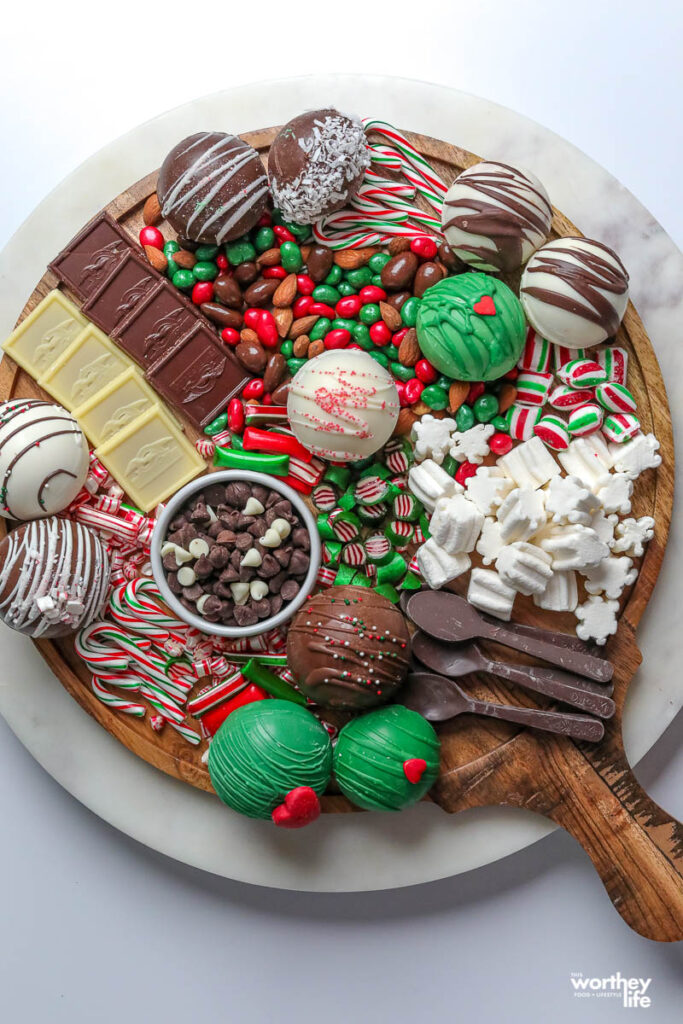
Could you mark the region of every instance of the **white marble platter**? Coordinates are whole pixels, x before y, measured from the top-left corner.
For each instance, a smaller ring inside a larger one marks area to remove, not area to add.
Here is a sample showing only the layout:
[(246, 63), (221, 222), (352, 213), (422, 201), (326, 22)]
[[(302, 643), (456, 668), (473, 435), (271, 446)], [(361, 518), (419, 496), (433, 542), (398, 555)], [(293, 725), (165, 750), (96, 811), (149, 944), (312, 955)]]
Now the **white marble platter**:
[[(202, 129), (238, 132), (283, 123), (304, 109), (332, 105), (452, 142), (478, 154), (527, 165), (544, 181), (553, 201), (582, 231), (615, 247), (631, 274), (632, 296), (656, 349), (668, 389), (676, 436), (683, 425), (683, 257), (658, 223), (619, 182), (566, 141), (520, 115), (482, 99), (442, 87), (395, 78), (335, 75), (308, 77), (250, 85), (205, 97), (162, 115), (113, 142), (79, 167), (38, 206), (0, 254), (0, 330), (7, 335), (48, 261), (96, 211), (129, 185), (159, 165), (166, 152), (183, 136)], [(467, 871), (517, 851), (548, 834), (553, 826), (530, 812), (500, 808), (480, 809), (449, 817), (434, 805), (422, 804), (398, 815), (361, 814), (325, 816), (311, 829), (291, 833), (235, 815), (213, 797), (162, 774), (138, 759), (96, 724), (64, 691), (28, 640), (3, 629), (0, 711), (25, 747), (62, 786), (103, 819), (143, 843), (178, 860), (233, 879), (285, 889), (317, 891), (377, 890), (421, 883)], [(626, 751), (633, 765), (654, 744), (683, 704), (683, 673), (670, 671), (683, 652), (677, 609), (683, 563), (680, 523), (675, 520), (660, 579), (637, 635), (645, 659), (629, 691), (624, 724)]]

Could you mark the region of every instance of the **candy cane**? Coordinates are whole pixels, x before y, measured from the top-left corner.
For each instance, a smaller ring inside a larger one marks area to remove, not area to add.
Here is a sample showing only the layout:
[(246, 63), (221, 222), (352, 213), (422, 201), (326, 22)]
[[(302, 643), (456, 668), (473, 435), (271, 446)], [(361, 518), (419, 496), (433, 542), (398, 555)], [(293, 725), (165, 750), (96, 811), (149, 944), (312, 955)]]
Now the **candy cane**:
[[(138, 703), (132, 702), (116, 696), (105, 686), (100, 676), (93, 675), (91, 681), (91, 687), (93, 692), (100, 701), (107, 706), (126, 714), (132, 715), (136, 717), (144, 717), (146, 713), (145, 707)], [(117, 679), (116, 685), (121, 685)]]
[(403, 134), (387, 122), (371, 118), (363, 118), (362, 123), (366, 134), (373, 133), (388, 140), (391, 146), (397, 150), (404, 164), (408, 164), (415, 168), (434, 193), (446, 194), (447, 187), (441, 178), (433, 169), (428, 162), (407, 139)]
[(113, 618), (128, 630), (150, 637), (154, 642), (162, 644), (169, 638), (182, 642), (185, 629), (184, 625), (180, 620), (164, 611), (159, 603), (161, 595), (155, 583), (151, 580), (141, 577), (135, 577), (124, 586), (115, 588), (110, 597), (109, 610)]

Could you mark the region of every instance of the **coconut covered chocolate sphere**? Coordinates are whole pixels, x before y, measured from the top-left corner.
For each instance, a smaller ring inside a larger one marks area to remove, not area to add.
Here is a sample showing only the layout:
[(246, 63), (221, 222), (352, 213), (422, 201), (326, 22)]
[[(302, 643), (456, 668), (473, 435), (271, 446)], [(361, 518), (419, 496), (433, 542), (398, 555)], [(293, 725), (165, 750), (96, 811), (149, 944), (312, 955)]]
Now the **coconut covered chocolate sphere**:
[(342, 208), (359, 187), (370, 162), (363, 126), (358, 118), (347, 116), (332, 108), (303, 113), (287, 123), (276, 137), (270, 149), (268, 171), (274, 203), (287, 220), (300, 224), (309, 224), (330, 213)]
[(28, 636), (44, 638), (66, 636), (91, 622), (98, 614), (106, 598), (110, 574), (110, 568), (106, 550), (97, 535), (83, 525), (53, 516), (27, 523), (10, 532), (0, 543), (0, 619), (8, 626)]
[(373, 711), (350, 722), (341, 730), (334, 751), (333, 767), (336, 780), (342, 792), (353, 804), (369, 810), (399, 811), (420, 800), (429, 790), (438, 776), (440, 742), (433, 728), (421, 715), (400, 705), (394, 705)]
[(70, 504), (84, 484), (89, 469), (89, 450), (87, 442), (76, 420), (61, 405), (30, 399), (14, 399), (0, 404), (0, 515), (17, 520), (30, 520), (60, 512)]
[(268, 699), (247, 705), (234, 711), (219, 729), (209, 747), (208, 769), (214, 789), (221, 800), (237, 812), (252, 818), (269, 819), (284, 827), (298, 827), (315, 819), (320, 811), (318, 798), (324, 791), (330, 779), (332, 754), (330, 737), (324, 728), (310, 712), (301, 706), (288, 701)]
[(418, 312), (416, 328), (421, 351), (438, 371), (458, 380), (471, 381), (495, 380), (513, 367), (517, 361), (525, 344), (526, 326), (522, 306), (510, 288), (501, 281), (482, 273), (471, 272), (444, 279), (428, 289), (423, 295)]
[(403, 614), (386, 598), (367, 588), (352, 586), (331, 587), (308, 599), (294, 620), (288, 632), (287, 649), (288, 664), (302, 691), (313, 702), (324, 707), (359, 710), (386, 703), (405, 681), (410, 661), (410, 637)]
[(238, 137), (218, 132), (200, 132), (185, 139), (176, 145), (166, 157), (159, 172), (157, 192), (163, 215), (179, 235), (199, 243), (220, 244), (236, 239), (254, 226), (266, 209), (269, 193), (267, 177), (257, 151)]
[(625, 313), (628, 301), (628, 273), (613, 249), (597, 241), (579, 237), (562, 237), (546, 244), (537, 251), (528, 263), (521, 280), (520, 295), (526, 316), (536, 332), (551, 342), (571, 349), (592, 347), (614, 336)]
[(289, 387), (287, 409), (291, 427), (299, 441), (314, 454), (336, 461), (352, 461), (372, 455), (387, 442), (393, 431), (400, 409), (398, 392), (391, 374), (363, 350), (327, 350), (305, 363), (296, 374)]
[(531, 172), (507, 164), (486, 160), (473, 166), (461, 173), (448, 190), (443, 206), (442, 227), (447, 241), (461, 261), (478, 270), (511, 272), (519, 268), (548, 237), (552, 218), (552, 208), (545, 188)]

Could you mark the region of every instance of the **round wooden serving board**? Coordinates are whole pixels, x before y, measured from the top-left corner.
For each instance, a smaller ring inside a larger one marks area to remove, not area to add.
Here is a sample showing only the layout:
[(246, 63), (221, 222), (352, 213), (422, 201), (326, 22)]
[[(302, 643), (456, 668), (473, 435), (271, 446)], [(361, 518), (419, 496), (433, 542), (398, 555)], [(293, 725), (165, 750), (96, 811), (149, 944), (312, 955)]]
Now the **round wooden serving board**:
[[(615, 343), (629, 351), (629, 386), (636, 399), (643, 429), (659, 439), (663, 465), (636, 480), (632, 515), (652, 515), (656, 532), (645, 553), (636, 583), (623, 599), (619, 628), (605, 650), (615, 665), (614, 698), (618, 709), (599, 745), (580, 744), (563, 737), (522, 729), (499, 721), (464, 716), (441, 728), (442, 752), (441, 773), (430, 797), (447, 812), (488, 805), (518, 806), (541, 813), (571, 832), (589, 854), (618, 912), (639, 934), (661, 941), (683, 940), (683, 827), (650, 800), (637, 782), (625, 758), (620, 728), (626, 691), (641, 659), (634, 633), (654, 587), (663, 558), (672, 513), (674, 468), (672, 427), (664, 384), (654, 351), (634, 306), (630, 303)], [(134, 753), (161, 770), (200, 789), (212, 791), (206, 767), (201, 763), (201, 751), (188, 745), (173, 729), (154, 734), (144, 720), (121, 715), (105, 707), (91, 692), (89, 674), (67, 641), (35, 641), (38, 649), (64, 687), (90, 715)], [(105, 209), (136, 238), (142, 223), (142, 205), (156, 187), (156, 171), (117, 196)], [(448, 182), (480, 158), (433, 138), (408, 133), (411, 140)], [(5, 355), (0, 364), (0, 400), (15, 396), (47, 397), (32, 379)], [(526, 706), (539, 706), (524, 693), (482, 674), (468, 687), (475, 696)], [(576, 620), (542, 612), (527, 599), (516, 606), (516, 619), (546, 628), (573, 631)], [(50, 270), (40, 279), (17, 322), (21, 321), (58, 282)], [(268, 149), (278, 129), (272, 128), (243, 135), (267, 161)], [(559, 211), (554, 212), (553, 237), (581, 234)], [(344, 798), (330, 794), (322, 802), (327, 813), (354, 810)], [(174, 237), (167, 225), (161, 224), (165, 237)], [(197, 436), (187, 423), (188, 436)]]

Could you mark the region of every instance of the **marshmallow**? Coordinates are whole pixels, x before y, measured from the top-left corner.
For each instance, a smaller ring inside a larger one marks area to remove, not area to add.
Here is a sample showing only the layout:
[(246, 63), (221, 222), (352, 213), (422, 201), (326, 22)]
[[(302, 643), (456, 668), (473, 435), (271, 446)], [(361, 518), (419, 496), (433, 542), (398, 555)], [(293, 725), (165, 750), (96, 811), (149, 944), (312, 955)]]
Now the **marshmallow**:
[(658, 453), (659, 443), (653, 434), (640, 434), (631, 440), (620, 443), (613, 443), (609, 446), (614, 467), (616, 471), (626, 473), (632, 480), (637, 478), (642, 472), (649, 468), (657, 468), (661, 463), (662, 459)]
[(608, 473), (598, 479), (595, 484), (595, 495), (606, 514), (617, 513), (624, 515), (631, 511), (631, 503), (630, 499), (633, 491), (633, 483), (626, 473)]
[(497, 572), (487, 569), (476, 568), (471, 571), (467, 599), (470, 604), (486, 613), (506, 621), (510, 619), (515, 598), (516, 592), (503, 581)]
[(539, 539), (539, 546), (552, 556), (554, 570), (582, 569), (596, 564), (609, 554), (609, 547), (598, 536), (594, 530), (580, 524), (573, 524), (562, 526), (556, 526)]
[(495, 560), (504, 546), (504, 542), (501, 535), (501, 525), (495, 518), (487, 517), (484, 522), (480, 536), (476, 546), (476, 551), (480, 554), (483, 564), (488, 566)]
[(577, 438), (571, 442), (567, 450), (558, 454), (559, 460), (568, 475), (576, 476), (587, 486), (592, 490), (596, 481), (610, 469), (613, 462), (613, 458), (602, 436), (598, 431), (587, 436)]
[(484, 522), (484, 516), (470, 500), (460, 493), (448, 498), (442, 498), (437, 501), (429, 526), (430, 533), (435, 542), (448, 553), (453, 555), (462, 552), (471, 552), (474, 548)]
[(466, 495), (484, 515), (494, 514), (496, 509), (515, 486), (514, 482), (498, 467), (481, 466), (466, 482)]
[(455, 420), (448, 418), (438, 419), (431, 415), (427, 414), (413, 424), (411, 434), (414, 444), (415, 456), (418, 461), (431, 459), (438, 464), (442, 463), (451, 443), (450, 435), (457, 430)]
[(463, 492), (464, 488), (440, 466), (434, 460), (428, 459), (417, 465), (412, 467), (409, 474), (409, 486), (411, 491), (425, 507), (428, 511), (432, 512), (438, 499), (444, 497)]
[(598, 509), (600, 503), (596, 497), (588, 488), (584, 486), (579, 478), (574, 476), (558, 477), (552, 479), (545, 490), (545, 507), (547, 515), (556, 523), (580, 523), (584, 525), (590, 525), (592, 513)]
[(574, 612), (580, 624), (576, 627), (576, 634), (584, 641), (594, 640), (598, 645), (604, 645), (608, 637), (617, 631), (617, 621), (616, 617), (619, 607), (618, 600), (606, 600), (601, 597), (593, 595), (583, 604), (578, 606)]
[(589, 525), (597, 534), (600, 540), (607, 544), (611, 549), (614, 545), (614, 537), (615, 527), (619, 518), (614, 514), (606, 515), (601, 508), (592, 514)]
[(527, 489), (536, 489), (547, 483), (550, 479), (560, 473), (560, 468), (539, 437), (534, 436), (498, 459), (497, 465), (519, 487)]
[(578, 602), (578, 591), (575, 573), (571, 570), (564, 571), (554, 571), (549, 579), (545, 589), (540, 595), (534, 595), (533, 601), (536, 606), (546, 610), (558, 612), (573, 612)]
[(450, 455), (458, 461), (467, 461), (471, 463), (480, 464), (489, 451), (489, 445), (488, 440), (496, 430), (492, 424), (478, 423), (466, 431), (462, 432), (457, 431), (451, 435)]
[(497, 517), (501, 525), (501, 536), (505, 543), (527, 540), (535, 534), (546, 521), (544, 506), (544, 496), (540, 491), (517, 488), (508, 495), (497, 510)]
[(582, 574), (586, 577), (585, 589), (590, 594), (603, 594), (610, 599), (618, 599), (625, 588), (635, 582), (637, 571), (633, 566), (632, 559), (626, 556), (621, 557), (609, 556), (596, 565), (585, 569)]
[(503, 548), (496, 561), (496, 569), (504, 583), (525, 596), (543, 593), (553, 573), (551, 566), (551, 556), (539, 547), (525, 542), (516, 542)]
[(655, 520), (649, 516), (643, 516), (638, 519), (628, 518), (618, 523), (615, 530), (616, 538), (612, 546), (614, 552), (627, 554), (632, 557), (642, 557), (645, 545), (654, 535)]
[(423, 544), (416, 552), (418, 567), (424, 581), (431, 589), (439, 589), (447, 583), (461, 575), (470, 567), (471, 561), (466, 553), (450, 554), (440, 547), (432, 537)]

